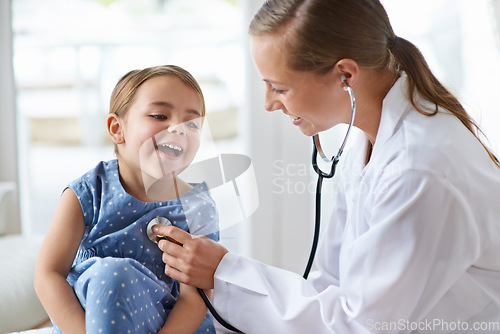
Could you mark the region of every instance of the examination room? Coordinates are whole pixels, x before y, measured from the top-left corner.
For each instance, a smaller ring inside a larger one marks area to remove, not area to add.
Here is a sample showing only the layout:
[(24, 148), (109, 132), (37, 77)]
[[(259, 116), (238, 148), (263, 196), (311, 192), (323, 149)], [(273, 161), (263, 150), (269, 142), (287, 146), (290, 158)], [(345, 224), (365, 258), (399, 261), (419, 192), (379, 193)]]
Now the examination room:
[(365, 334), (370, 333), (500, 333), (500, 44), (500, 0), (0, 0), (0, 333), (50, 334), (67, 333), (305, 333)]

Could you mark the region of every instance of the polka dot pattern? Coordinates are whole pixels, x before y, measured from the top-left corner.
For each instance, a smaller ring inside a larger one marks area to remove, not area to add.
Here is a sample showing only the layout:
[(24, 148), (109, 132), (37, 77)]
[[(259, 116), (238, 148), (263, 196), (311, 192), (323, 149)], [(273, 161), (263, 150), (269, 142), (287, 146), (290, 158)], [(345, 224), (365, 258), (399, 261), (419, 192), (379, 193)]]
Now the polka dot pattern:
[[(94, 257), (85, 261), (77, 266), (82, 273), (74, 285), (75, 292), (86, 312), (86, 333), (157, 333), (161, 328), (175, 302), (175, 298), (165, 282), (158, 280), (154, 274), (144, 266), (132, 259), (106, 257), (108, 258), (98, 258)], [(196, 333), (215, 333), (212, 316), (208, 313)], [(53, 333), (61, 333), (56, 327)]]
[[(162, 253), (155, 244), (147, 238), (146, 227), (150, 220), (158, 216), (167, 218), (176, 226), (193, 234), (202, 234), (219, 241), (218, 217), (213, 200), (210, 196), (206, 184), (197, 184), (189, 191), (177, 199), (163, 202), (141, 202), (125, 192), (119, 180), (116, 159), (108, 162), (101, 162), (92, 170), (68, 185), (78, 197), (83, 210), (86, 229), (84, 236), (67, 279), (74, 289), (86, 313), (87, 333), (156, 333), (164, 323), (179, 294), (179, 283), (164, 274), (164, 265), (162, 261)], [(197, 333), (215, 333), (212, 317), (208, 314)]]

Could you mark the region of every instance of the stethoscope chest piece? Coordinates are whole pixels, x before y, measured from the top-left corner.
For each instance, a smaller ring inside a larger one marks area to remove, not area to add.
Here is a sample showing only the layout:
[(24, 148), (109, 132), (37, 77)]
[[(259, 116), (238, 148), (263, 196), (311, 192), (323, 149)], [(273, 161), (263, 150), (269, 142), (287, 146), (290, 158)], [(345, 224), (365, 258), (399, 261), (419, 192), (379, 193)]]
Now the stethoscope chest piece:
[(158, 243), (163, 237), (156, 235), (152, 230), (152, 226), (157, 225), (171, 226), (173, 224), (166, 218), (157, 216), (150, 221), (147, 226), (147, 235), (150, 240), (155, 243)]

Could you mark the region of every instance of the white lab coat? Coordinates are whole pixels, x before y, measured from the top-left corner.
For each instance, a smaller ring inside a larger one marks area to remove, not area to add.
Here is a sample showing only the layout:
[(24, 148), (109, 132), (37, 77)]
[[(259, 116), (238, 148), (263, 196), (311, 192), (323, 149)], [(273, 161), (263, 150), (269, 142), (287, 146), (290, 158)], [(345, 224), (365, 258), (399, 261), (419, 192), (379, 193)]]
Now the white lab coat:
[(406, 99), (407, 80), (404, 74), (395, 84), (384, 100), (381, 121), (370, 161), (365, 167), (366, 139), (346, 153), (341, 170), (342, 182), (331, 220), (322, 226), (322, 235), (315, 263), (319, 271), (307, 281), (295, 274), (231, 253), (225, 255), (215, 273), (214, 302), (216, 310), (232, 325), (247, 333), (365, 333), (454, 332), (458, 329), (468, 329), (463, 333), (473, 333), (476, 326), (483, 326), (481, 333), (500, 332), (500, 169), (494, 165), (481, 145), (456, 117), (444, 112), (431, 117), (418, 113)]

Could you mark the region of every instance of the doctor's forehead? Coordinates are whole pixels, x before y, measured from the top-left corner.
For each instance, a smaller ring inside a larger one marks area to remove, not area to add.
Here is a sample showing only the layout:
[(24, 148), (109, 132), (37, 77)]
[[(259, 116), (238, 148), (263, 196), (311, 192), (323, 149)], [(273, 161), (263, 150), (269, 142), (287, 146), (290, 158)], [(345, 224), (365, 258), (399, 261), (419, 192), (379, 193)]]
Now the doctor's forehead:
[(286, 64), (286, 51), (281, 40), (273, 35), (268, 35), (264, 36), (252, 36), (250, 40), (250, 45), (252, 58), (256, 67), (264, 81), (271, 83), (279, 83), (281, 81), (277, 75), (290, 71)]

